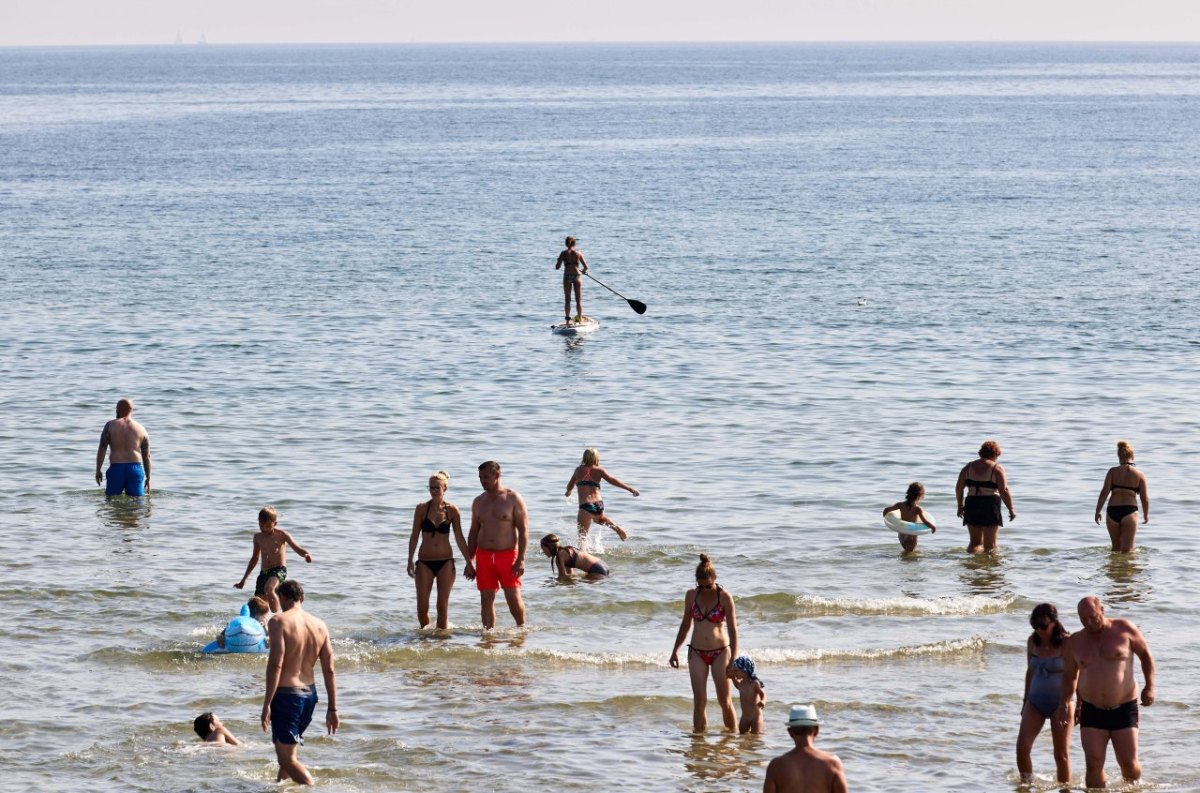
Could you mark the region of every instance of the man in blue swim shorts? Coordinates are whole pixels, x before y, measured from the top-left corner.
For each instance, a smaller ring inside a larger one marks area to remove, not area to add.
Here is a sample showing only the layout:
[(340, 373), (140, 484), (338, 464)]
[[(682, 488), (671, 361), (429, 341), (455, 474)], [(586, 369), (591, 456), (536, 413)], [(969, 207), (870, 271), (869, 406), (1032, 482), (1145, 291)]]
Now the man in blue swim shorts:
[(326, 729), (333, 735), (340, 724), (337, 712), (334, 658), (327, 627), (323, 621), (303, 610), (304, 590), (298, 581), (288, 579), (275, 591), (283, 610), (268, 623), (270, 649), (267, 664), (266, 687), (261, 722), (264, 733), (270, 727), (279, 765), (277, 781), (289, 779), (300, 784), (313, 785), (314, 779), (297, 758), (298, 746), (303, 744), (303, 735), (311, 721), (318, 699), (314, 678), (314, 666), (319, 659), (327, 696)]
[(106, 496), (110, 497), (124, 493), (131, 496), (140, 497), (149, 491), (151, 467), (148, 433), (142, 425), (132, 419), (133, 405), (130, 399), (121, 398), (116, 405), (116, 419), (107, 422), (102, 432), (96, 459), (95, 479), (98, 485), (104, 480), (101, 470), (107, 453), (109, 453), (110, 465), (107, 472)]

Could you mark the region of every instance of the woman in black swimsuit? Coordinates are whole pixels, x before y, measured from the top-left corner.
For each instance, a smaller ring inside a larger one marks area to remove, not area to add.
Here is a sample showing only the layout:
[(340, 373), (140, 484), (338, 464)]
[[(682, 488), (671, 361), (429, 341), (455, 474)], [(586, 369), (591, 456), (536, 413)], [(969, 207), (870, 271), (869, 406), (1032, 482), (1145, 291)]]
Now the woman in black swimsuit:
[(1008, 508), (1010, 522), (1016, 518), (1003, 467), (996, 462), (1002, 451), (995, 440), (986, 440), (978, 451), (979, 459), (967, 464), (960, 472), (955, 488), (958, 515), (969, 530), (968, 552), (993, 551), (997, 546), (999, 529), (1003, 524), (1001, 512), (1001, 501)]
[(1112, 551), (1126, 553), (1133, 550), (1138, 521), (1137, 500), (1140, 496), (1142, 511), (1141, 522), (1149, 523), (1149, 500), (1146, 476), (1134, 467), (1134, 449), (1125, 439), (1117, 443), (1119, 465), (1108, 470), (1096, 505), (1095, 520), (1099, 525), (1104, 504), (1108, 500), (1106, 524), (1111, 541)]
[[(429, 603), (434, 581), (437, 581), (437, 629), (448, 628), (448, 601), (456, 575), (454, 559), (449, 537), (452, 528), (458, 546), (467, 562), (463, 572), (469, 580), (474, 576), (461, 526), (461, 518), (458, 508), (444, 500), (449, 478), (447, 472), (439, 471), (429, 478), (430, 501), (417, 505), (414, 514), (412, 532), (409, 543), (407, 572), (416, 582), (418, 619), (422, 629), (429, 624)], [(421, 542), (417, 553), (418, 538)], [(418, 558), (414, 564), (414, 552)]]

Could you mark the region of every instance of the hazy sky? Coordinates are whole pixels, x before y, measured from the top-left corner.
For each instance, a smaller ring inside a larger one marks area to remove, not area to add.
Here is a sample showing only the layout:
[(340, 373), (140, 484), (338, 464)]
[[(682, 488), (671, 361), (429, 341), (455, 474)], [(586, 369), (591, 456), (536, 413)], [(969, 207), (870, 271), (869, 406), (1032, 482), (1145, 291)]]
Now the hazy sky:
[(209, 43), (525, 41), (606, 41), (1021, 40), (1200, 41), (1200, 0), (599, 0), (590, 3), (573, 0), (0, 0), (0, 46), (59, 44), (170, 44), (179, 32), (187, 43), (196, 41), (203, 32)]

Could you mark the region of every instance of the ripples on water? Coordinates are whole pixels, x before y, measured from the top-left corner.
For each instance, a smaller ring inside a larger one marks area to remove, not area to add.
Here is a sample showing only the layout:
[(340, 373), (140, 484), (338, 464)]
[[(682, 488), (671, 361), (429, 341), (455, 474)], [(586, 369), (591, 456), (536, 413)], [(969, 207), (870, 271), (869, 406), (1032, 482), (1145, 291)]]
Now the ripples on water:
[[(12, 693), (0, 731), (0, 769), (21, 789), (73, 789), (79, 775), (112, 789), (264, 790), (273, 778), (270, 743), (256, 728), (263, 659), (196, 655), (237, 606), (257, 508), (271, 502), (316, 561), (290, 567), (335, 635), (344, 731), (334, 740), (312, 733), (303, 755), (325, 787), (341, 790), (523, 790), (535, 779), (573, 790), (613, 784), (696, 791), (759, 789), (766, 760), (788, 745), (779, 723), (789, 701), (814, 701), (826, 719), (820, 742), (842, 756), (856, 790), (996, 790), (1011, 787), (1028, 610), (1049, 599), (1069, 616), (1078, 597), (1094, 592), (1145, 629), (1160, 665), (1157, 705), (1143, 714), (1142, 756), (1150, 782), (1196, 790), (1194, 703), (1196, 555), (1186, 524), (1196, 505), (1183, 473), (1195, 436), (1196, 126), (1200, 55), (1192, 46), (759, 46), (749, 47), (370, 47), (0, 51), (0, 274), (7, 311), (0, 313), (0, 463), (10, 484), (2, 499), (0, 682)], [(446, 634), (416, 630), (411, 582), (403, 572), (412, 511), (432, 470), (451, 471), (451, 500), (469, 505), (479, 461), (495, 457), (530, 504), (533, 534), (573, 535), (574, 508), (561, 491), (584, 446), (644, 495), (605, 492), (611, 513), (633, 533), (626, 545), (604, 537), (612, 580), (563, 586), (534, 558), (525, 581), (531, 628), (481, 637), (475, 592), (459, 578)], [(743, 648), (757, 659), (770, 699), (765, 737), (691, 736), (687, 676), (665, 664), (697, 553), (704, 551), (738, 600)], [(997, 559), (964, 558), (950, 486), (983, 437), (1001, 440), (1019, 514)], [(143, 504), (104, 500), (89, 483), (97, 432), (122, 394), (131, 394), (154, 440), (155, 494)], [(1118, 436), (1131, 438), (1153, 486), (1153, 515), (1132, 558), (1112, 557), (1091, 508)], [(589, 281), (584, 304), (604, 325), (587, 341), (550, 336), (562, 296), (551, 264), (563, 234), (575, 233), (600, 279), (651, 306), (644, 318)], [(918, 478), (942, 527), (906, 559), (878, 516)], [(189, 739), (191, 717), (214, 708), (248, 745), (218, 752)], [(1050, 770), (1048, 738), (1035, 748), (1035, 768)]]

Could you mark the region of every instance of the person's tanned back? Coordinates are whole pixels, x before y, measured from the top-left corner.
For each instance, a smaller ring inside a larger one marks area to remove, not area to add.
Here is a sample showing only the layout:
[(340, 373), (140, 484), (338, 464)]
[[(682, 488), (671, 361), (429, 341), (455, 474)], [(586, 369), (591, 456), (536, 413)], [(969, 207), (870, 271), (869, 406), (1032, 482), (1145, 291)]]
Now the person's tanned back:
[(764, 793), (844, 793), (848, 790), (841, 761), (835, 756), (817, 749), (795, 749), (772, 760), (768, 766), (766, 780), (763, 789)]

